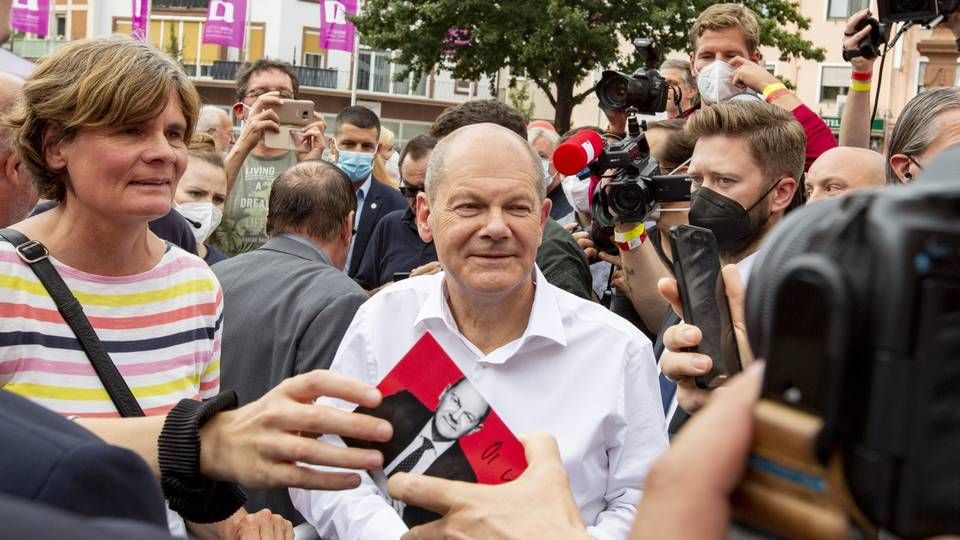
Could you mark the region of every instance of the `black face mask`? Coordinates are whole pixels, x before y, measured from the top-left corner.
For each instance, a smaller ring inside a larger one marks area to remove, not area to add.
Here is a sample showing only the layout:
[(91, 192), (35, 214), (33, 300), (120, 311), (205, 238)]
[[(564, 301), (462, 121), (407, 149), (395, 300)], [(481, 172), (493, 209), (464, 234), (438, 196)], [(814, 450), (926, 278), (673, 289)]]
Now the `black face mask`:
[(692, 194), (688, 218), (691, 225), (707, 228), (713, 232), (717, 240), (719, 249), (723, 252), (732, 253), (738, 253), (748, 246), (753, 240), (766, 219), (755, 223), (750, 217), (750, 213), (780, 182), (779, 180), (769, 187), (750, 208), (746, 209), (736, 201), (708, 188), (702, 187)]

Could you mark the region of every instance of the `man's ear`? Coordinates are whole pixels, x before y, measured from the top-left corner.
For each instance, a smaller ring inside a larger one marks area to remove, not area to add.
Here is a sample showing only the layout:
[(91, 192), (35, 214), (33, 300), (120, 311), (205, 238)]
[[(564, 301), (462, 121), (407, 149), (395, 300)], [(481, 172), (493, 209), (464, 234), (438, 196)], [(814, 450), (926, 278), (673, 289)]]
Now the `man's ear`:
[(694, 52), (690, 52), (689, 55), (690, 68), (692, 76), (693, 76), (695, 80), (698, 75), (698, 71), (696, 67), (695, 66), (695, 56)]
[(772, 214), (786, 209), (790, 204), (793, 199), (798, 186), (797, 180), (791, 177), (785, 177), (780, 179), (776, 188), (772, 191), (773, 195), (770, 208)]
[(428, 243), (433, 241), (433, 236), (429, 220), (431, 214), (430, 203), (425, 192), (421, 192), (417, 194), (416, 203), (416, 220), (418, 230), (421, 240)]
[(909, 171), (910, 161), (908, 156), (899, 152), (898, 154), (894, 154), (889, 158), (891, 167), (901, 182), (905, 184), (910, 184), (913, 180), (913, 174)]
[(232, 106), (232, 110), (236, 118), (240, 120), (246, 120), (245, 116), (246, 108), (242, 102), (237, 102)]
[(750, 56), (750, 60), (758, 64), (762, 64), (763, 57), (761, 52), (758, 50), (753, 52)]

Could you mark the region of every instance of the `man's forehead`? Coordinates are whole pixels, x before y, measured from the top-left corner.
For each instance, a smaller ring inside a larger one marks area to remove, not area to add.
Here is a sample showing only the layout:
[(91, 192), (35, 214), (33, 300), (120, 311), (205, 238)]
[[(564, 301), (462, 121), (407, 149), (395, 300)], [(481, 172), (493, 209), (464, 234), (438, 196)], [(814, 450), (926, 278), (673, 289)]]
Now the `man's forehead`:
[(250, 77), (249, 82), (250, 87), (255, 87), (268, 84), (274, 84), (279, 83), (292, 90), (292, 81), (289, 75), (281, 70), (273, 68), (269, 68), (252, 74)]
[(696, 53), (705, 52), (722, 52), (735, 50), (744, 55), (749, 55), (746, 37), (740, 29), (735, 27), (728, 27), (717, 29), (708, 29), (703, 32), (697, 40), (697, 48)]
[(702, 137), (697, 142), (691, 160), (689, 170), (692, 174), (701, 174), (708, 173), (718, 175), (726, 174), (738, 176), (761, 170), (760, 165), (756, 163), (749, 149), (749, 143), (746, 138), (722, 135), (713, 135)]

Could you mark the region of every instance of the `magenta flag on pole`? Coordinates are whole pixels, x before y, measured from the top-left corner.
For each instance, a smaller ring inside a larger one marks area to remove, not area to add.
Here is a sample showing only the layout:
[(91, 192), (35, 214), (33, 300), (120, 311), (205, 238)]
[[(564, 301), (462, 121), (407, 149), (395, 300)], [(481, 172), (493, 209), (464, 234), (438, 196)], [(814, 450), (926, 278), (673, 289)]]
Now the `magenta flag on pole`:
[(149, 18), (149, 0), (132, 0), (131, 34), (133, 38), (142, 41), (147, 41)]
[(332, 49), (353, 52), (355, 39), (355, 26), (346, 19), (346, 15), (357, 15), (357, 0), (321, 0), (321, 19), (319, 45), (321, 49)]
[(11, 26), (15, 29), (24, 32), (33, 33), (44, 37), (48, 34), (49, 22), (50, 0), (14, 0), (12, 5), (11, 16)]
[(239, 48), (243, 48), (244, 28), (246, 21), (246, 14), (247, 4), (246, 0), (209, 0), (208, 13), (201, 42), (208, 44), (215, 44)]

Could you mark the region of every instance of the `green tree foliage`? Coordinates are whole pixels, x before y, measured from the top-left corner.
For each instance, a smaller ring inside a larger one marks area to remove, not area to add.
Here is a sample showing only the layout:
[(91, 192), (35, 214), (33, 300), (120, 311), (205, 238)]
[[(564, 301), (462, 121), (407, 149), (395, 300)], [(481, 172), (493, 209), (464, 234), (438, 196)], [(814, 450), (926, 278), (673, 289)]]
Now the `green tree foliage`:
[[(451, 70), (456, 78), (475, 80), (484, 75), (491, 77), (503, 68), (509, 68), (512, 75), (526, 77), (545, 93), (556, 111), (555, 124), (561, 132), (568, 128), (573, 107), (583, 101), (590, 91), (576, 93), (576, 86), (599, 66), (617, 66), (628, 71), (640, 63), (632, 51), (617, 50), (622, 38), (649, 37), (656, 39), (663, 53), (687, 49), (687, 31), (698, 14), (714, 1), (703, 0), (366, 0), (362, 13), (353, 19), (365, 44), (375, 48), (398, 51), (397, 63), (406, 66), (407, 72), (398, 74), (401, 79), (409, 73), (428, 73), (436, 67)], [(823, 60), (824, 51), (801, 37), (799, 31), (809, 28), (809, 20), (801, 15), (796, 0), (745, 0), (744, 4), (754, 10), (761, 19), (761, 44), (778, 47), (782, 59), (799, 57)]]
[(529, 122), (532, 118), (534, 110), (534, 104), (531, 98), (527, 85), (523, 84), (518, 84), (508, 90), (508, 100), (510, 105), (514, 108)]

